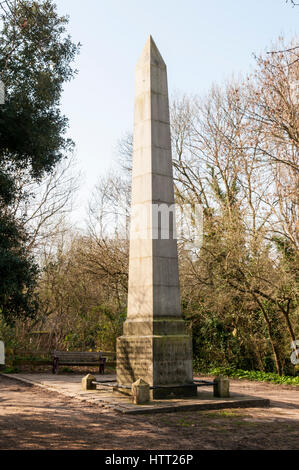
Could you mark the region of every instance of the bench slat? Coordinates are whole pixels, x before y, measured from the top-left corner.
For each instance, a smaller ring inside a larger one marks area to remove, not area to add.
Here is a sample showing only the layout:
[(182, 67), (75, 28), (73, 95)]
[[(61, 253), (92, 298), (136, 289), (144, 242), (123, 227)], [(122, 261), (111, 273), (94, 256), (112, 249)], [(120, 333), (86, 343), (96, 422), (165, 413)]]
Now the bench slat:
[(72, 360), (92, 360), (96, 361), (103, 357), (101, 352), (90, 353), (92, 352), (83, 353), (79, 352), (64, 352), (56, 351), (53, 356), (59, 359), (60, 360), (67, 360), (65, 359)]
[(98, 365), (98, 363), (92, 362), (83, 362), (77, 363), (79, 362), (63, 361), (59, 361), (59, 365), (71, 365), (69, 366), (73, 365), (88, 366), (93, 366)]
[(54, 355), (75, 355), (73, 356), (80, 355), (84, 355), (82, 356), (91, 355), (100, 355), (103, 353), (101, 352), (88, 352), (70, 351), (54, 351)]
[(80, 358), (84, 358), (88, 357), (97, 359), (97, 358), (101, 357), (101, 354), (93, 355), (87, 354), (89, 355), (78, 355), (68, 354), (70, 355), (64, 354), (55, 354), (55, 357), (65, 357)]

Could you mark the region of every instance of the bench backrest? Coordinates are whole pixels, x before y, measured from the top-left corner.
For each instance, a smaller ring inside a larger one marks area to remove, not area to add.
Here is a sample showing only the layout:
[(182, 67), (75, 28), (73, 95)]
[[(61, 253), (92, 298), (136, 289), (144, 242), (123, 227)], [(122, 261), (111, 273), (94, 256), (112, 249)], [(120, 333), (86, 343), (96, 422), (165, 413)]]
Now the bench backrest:
[(102, 353), (100, 352), (88, 352), (66, 351), (54, 351), (53, 356), (54, 358), (58, 358), (60, 361), (77, 362), (98, 362), (102, 357)]

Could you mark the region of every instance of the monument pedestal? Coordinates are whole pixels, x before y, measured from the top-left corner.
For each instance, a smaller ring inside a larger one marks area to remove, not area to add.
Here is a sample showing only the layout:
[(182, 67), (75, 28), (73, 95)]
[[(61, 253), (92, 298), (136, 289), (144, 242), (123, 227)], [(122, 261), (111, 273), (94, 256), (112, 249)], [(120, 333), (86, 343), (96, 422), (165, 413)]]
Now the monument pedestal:
[(124, 336), (117, 338), (117, 382), (120, 387), (122, 385), (129, 386), (137, 380), (141, 378), (152, 387), (158, 387), (150, 390), (150, 395), (151, 399), (164, 398), (171, 398), (197, 396), (197, 387), (193, 383), (192, 358), (192, 349), (191, 338), (185, 334), (171, 334), (169, 335)]

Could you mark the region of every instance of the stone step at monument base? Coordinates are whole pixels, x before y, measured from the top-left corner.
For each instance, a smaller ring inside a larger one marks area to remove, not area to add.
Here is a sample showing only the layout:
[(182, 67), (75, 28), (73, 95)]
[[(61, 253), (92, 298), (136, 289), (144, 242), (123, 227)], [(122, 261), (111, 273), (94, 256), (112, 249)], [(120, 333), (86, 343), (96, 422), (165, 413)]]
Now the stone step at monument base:
[(124, 323), (123, 330), (124, 336), (151, 336), (182, 335), (186, 335), (186, 329), (184, 320), (180, 318), (177, 319), (172, 317), (161, 317), (163, 318), (147, 319), (149, 320), (143, 319), (126, 320)]
[[(163, 399), (185, 398), (192, 397), (197, 397), (197, 384), (186, 384), (182, 385), (174, 384), (168, 386), (167, 385), (159, 386), (158, 388), (150, 390), (150, 400)], [(113, 390), (114, 392), (123, 394), (127, 396), (131, 396), (131, 390), (128, 388), (124, 388), (120, 387), (114, 387)]]
[(162, 386), (156, 389), (150, 391), (150, 400), (159, 399), (169, 399), (180, 398), (197, 397), (197, 386), (194, 384), (183, 384), (185, 385), (180, 385)]
[[(129, 387), (140, 378), (151, 386), (160, 387), (151, 391), (151, 399), (157, 398), (184, 397), (196, 396), (197, 389), (193, 382), (192, 359), (192, 349), (191, 338), (187, 335), (184, 334), (180, 335), (171, 335), (123, 336), (117, 339), (117, 384)], [(124, 388), (123, 392), (128, 394), (129, 389)]]

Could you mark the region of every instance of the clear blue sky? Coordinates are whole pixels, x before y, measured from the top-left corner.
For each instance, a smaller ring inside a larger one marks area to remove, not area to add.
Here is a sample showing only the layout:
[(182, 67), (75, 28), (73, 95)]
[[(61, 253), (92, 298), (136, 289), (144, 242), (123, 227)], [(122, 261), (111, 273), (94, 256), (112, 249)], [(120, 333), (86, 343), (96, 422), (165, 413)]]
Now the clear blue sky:
[(234, 74), (249, 72), (254, 62), (251, 54), (265, 51), (281, 33), (288, 38), (297, 35), (299, 23), (299, 7), (293, 8), (283, 0), (92, 0), (57, 0), (59, 13), (70, 15), (69, 31), (74, 41), (82, 43), (82, 49), (76, 65), (79, 70), (77, 77), (65, 87), (62, 103), (63, 111), (70, 120), (69, 134), (76, 143), (79, 165), (86, 176), (77, 204), (75, 219), (79, 225), (83, 225), (84, 211), (90, 194), (98, 178), (114, 163), (116, 140), (132, 129), (133, 119), (134, 77), (135, 65), (149, 34), (153, 37), (167, 65), (170, 96), (175, 91), (199, 94), (206, 91), (213, 82), (220, 83)]

